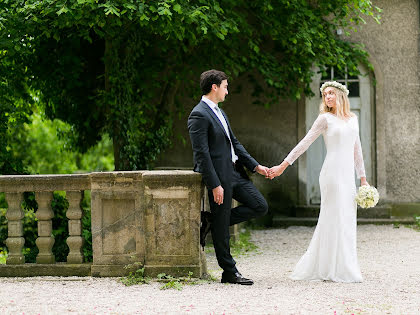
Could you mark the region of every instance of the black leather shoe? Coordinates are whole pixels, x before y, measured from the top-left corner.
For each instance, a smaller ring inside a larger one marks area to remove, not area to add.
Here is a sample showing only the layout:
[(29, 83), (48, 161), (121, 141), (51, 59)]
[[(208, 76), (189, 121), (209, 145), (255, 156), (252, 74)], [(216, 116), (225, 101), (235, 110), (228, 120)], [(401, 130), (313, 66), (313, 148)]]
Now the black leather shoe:
[(201, 213), (201, 218), (200, 237), (200, 243), (204, 250), (205, 245), (205, 241), (208, 233), (209, 233), (211, 226), (211, 213), (209, 212), (204, 211), (202, 212)]
[(221, 283), (228, 283), (244, 285), (252, 285), (254, 284), (253, 280), (245, 278), (238, 272), (235, 272), (237, 273), (231, 274), (223, 273), (222, 276)]

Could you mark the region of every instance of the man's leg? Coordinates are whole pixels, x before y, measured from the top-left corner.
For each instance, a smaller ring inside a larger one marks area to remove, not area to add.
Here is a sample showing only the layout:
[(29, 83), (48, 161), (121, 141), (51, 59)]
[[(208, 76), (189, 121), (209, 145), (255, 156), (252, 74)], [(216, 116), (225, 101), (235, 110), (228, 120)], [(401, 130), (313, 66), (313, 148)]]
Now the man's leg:
[(258, 217), (267, 214), (268, 210), (268, 205), (265, 199), (262, 195), (257, 189), (251, 181), (240, 176), (238, 172), (234, 171), (233, 182), (233, 198), (242, 204), (235, 208), (231, 209), (230, 225), (232, 225)]
[(211, 232), (217, 260), (219, 265), (225, 272), (232, 273), (237, 272), (236, 263), (230, 253), (230, 243), (229, 245), (230, 235), (229, 228), (231, 213), (232, 193), (224, 189), (224, 197), (223, 204), (219, 205), (214, 202), (213, 194), (211, 190), (208, 191), (209, 200), (211, 212)]

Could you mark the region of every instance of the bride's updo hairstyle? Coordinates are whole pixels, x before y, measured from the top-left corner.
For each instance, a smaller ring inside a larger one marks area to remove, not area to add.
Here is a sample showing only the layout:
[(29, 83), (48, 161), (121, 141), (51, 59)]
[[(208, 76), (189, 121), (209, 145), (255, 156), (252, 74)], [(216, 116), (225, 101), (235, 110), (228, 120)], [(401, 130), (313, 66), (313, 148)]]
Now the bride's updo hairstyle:
[(345, 85), (340, 84), (339, 82), (333, 81), (328, 81), (323, 84), (320, 89), (322, 97), (322, 101), (320, 105), (320, 114), (330, 112), (333, 110), (327, 106), (323, 92), (328, 87), (332, 87), (336, 95), (336, 115), (341, 119), (345, 119), (354, 115), (350, 111), (350, 103), (348, 97), (349, 92)]

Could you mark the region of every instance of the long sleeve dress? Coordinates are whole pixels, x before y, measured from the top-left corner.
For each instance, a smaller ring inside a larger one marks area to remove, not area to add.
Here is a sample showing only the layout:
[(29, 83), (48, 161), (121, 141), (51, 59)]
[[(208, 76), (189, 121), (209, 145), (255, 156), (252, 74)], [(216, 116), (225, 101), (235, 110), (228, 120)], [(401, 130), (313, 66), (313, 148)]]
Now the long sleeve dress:
[(358, 177), (365, 177), (365, 172), (360, 140), (357, 116), (352, 116), (347, 120), (343, 120), (330, 113), (320, 114), (308, 133), (290, 153), (285, 160), (291, 165), (322, 133), (327, 153), (320, 172), (319, 180), (321, 196), (320, 214), (316, 228), (308, 248), (297, 264), (290, 278), (296, 280), (328, 280), (338, 282), (359, 282), (363, 281), (357, 259), (356, 238), (357, 217), (356, 188), (354, 174), (355, 169)]

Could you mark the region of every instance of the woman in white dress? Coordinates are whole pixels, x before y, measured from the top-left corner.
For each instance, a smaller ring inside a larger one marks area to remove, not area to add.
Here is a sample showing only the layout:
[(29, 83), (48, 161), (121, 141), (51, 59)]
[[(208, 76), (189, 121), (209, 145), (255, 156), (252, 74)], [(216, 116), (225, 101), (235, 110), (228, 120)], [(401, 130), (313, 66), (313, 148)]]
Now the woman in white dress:
[(270, 169), (269, 174), (271, 179), (282, 174), (286, 168), (291, 165), (322, 133), (327, 152), (320, 174), (319, 180), (321, 196), (320, 214), (316, 228), (308, 248), (297, 264), (290, 278), (296, 280), (328, 280), (338, 282), (359, 282), (363, 280), (357, 260), (356, 237), (357, 217), (356, 190), (354, 174), (355, 169), (362, 186), (367, 184), (359, 134), (358, 120), (356, 115), (350, 112), (350, 107), (347, 88), (336, 81), (325, 82), (321, 87), (322, 101), (320, 108), (320, 114), (307, 134), (289, 154), (282, 163)]

